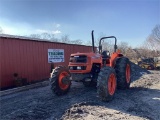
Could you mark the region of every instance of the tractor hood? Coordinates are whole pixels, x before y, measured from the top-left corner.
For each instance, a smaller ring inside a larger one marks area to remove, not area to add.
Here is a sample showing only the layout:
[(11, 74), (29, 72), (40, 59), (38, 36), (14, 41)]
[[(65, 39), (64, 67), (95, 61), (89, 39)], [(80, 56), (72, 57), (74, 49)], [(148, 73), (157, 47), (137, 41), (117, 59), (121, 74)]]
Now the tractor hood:
[(86, 53), (78, 53), (80, 52), (72, 54), (70, 55), (73, 56), (79, 56), (84, 55), (88, 57), (100, 57), (102, 56), (98, 53), (92, 53), (94, 52)]

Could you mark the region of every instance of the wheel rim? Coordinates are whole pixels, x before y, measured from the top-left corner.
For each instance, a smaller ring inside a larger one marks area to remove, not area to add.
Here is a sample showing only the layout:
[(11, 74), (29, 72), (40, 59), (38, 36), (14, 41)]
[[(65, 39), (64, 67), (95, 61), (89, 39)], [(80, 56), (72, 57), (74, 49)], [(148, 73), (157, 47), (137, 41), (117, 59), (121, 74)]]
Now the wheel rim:
[(128, 84), (130, 81), (130, 66), (131, 65), (127, 64), (126, 71), (126, 80)]
[(59, 82), (58, 80), (59, 83), (59, 87), (63, 90), (67, 89), (69, 85), (63, 84), (62, 79), (68, 75), (68, 73), (64, 71), (65, 72), (61, 72), (59, 76)]
[(108, 85), (108, 90), (110, 95), (113, 95), (115, 93), (116, 85), (116, 78), (114, 74), (112, 73), (109, 78)]

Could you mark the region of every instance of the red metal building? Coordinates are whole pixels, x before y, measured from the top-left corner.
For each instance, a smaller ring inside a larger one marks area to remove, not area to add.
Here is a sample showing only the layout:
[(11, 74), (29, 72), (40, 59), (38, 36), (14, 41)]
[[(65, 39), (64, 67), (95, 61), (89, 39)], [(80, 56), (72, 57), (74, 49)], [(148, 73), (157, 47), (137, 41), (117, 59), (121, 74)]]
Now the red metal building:
[(10, 35), (6, 35), (2, 34), (1, 36), (0, 34), (0, 89), (10, 87), (14, 85), (14, 79), (13, 74), (17, 72), (19, 76), (23, 78), (26, 78), (28, 83), (35, 81), (39, 81), (44, 79), (49, 78), (51, 69), (51, 63), (48, 63), (48, 49), (64, 49), (64, 54), (65, 62), (59, 63), (55, 63), (55, 65), (62, 65), (67, 66), (69, 62), (69, 58), (71, 53), (82, 52), (91, 52), (92, 50), (91, 46), (77, 45), (61, 43), (56, 42), (44, 41), (36, 39), (30, 39), (32, 38), (14, 36)]

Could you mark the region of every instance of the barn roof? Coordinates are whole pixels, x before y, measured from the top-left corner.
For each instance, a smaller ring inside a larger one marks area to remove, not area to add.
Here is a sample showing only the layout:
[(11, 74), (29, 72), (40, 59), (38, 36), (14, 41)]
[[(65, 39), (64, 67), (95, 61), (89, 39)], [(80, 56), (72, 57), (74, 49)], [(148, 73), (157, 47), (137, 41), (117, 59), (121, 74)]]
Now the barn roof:
[(49, 42), (61, 44), (75, 45), (84, 46), (85, 46), (92, 47), (88, 45), (87, 45), (73, 44), (60, 42), (48, 40), (46, 39), (34, 38), (23, 36), (14, 35), (4, 34), (0, 34), (0, 37), (5, 38), (17, 39), (22, 40), (28, 40), (42, 42)]

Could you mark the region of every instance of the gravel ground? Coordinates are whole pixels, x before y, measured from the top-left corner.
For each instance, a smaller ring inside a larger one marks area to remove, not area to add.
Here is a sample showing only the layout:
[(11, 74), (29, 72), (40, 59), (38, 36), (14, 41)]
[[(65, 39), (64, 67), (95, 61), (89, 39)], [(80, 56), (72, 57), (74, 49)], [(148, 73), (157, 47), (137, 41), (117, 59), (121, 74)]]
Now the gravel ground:
[(128, 119), (133, 120), (131, 119), (144, 120), (160, 120), (160, 71), (147, 71), (138, 67), (137, 65), (132, 64), (132, 81), (130, 89), (126, 90), (117, 90), (113, 101), (107, 102), (103, 102), (98, 99), (96, 92), (96, 88), (88, 88), (84, 87), (82, 83), (73, 82), (72, 86), (68, 94), (63, 96), (58, 97), (52, 93), (49, 86), (39, 88), (31, 89), (30, 90), (4, 96), (1, 97), (0, 102), (0, 120), (9, 120), (13, 119), (20, 120), (36, 120), (34, 119), (41, 120), (43, 119), (50, 120), (60, 119), (65, 120), (105, 120), (109, 119), (110, 120)]

